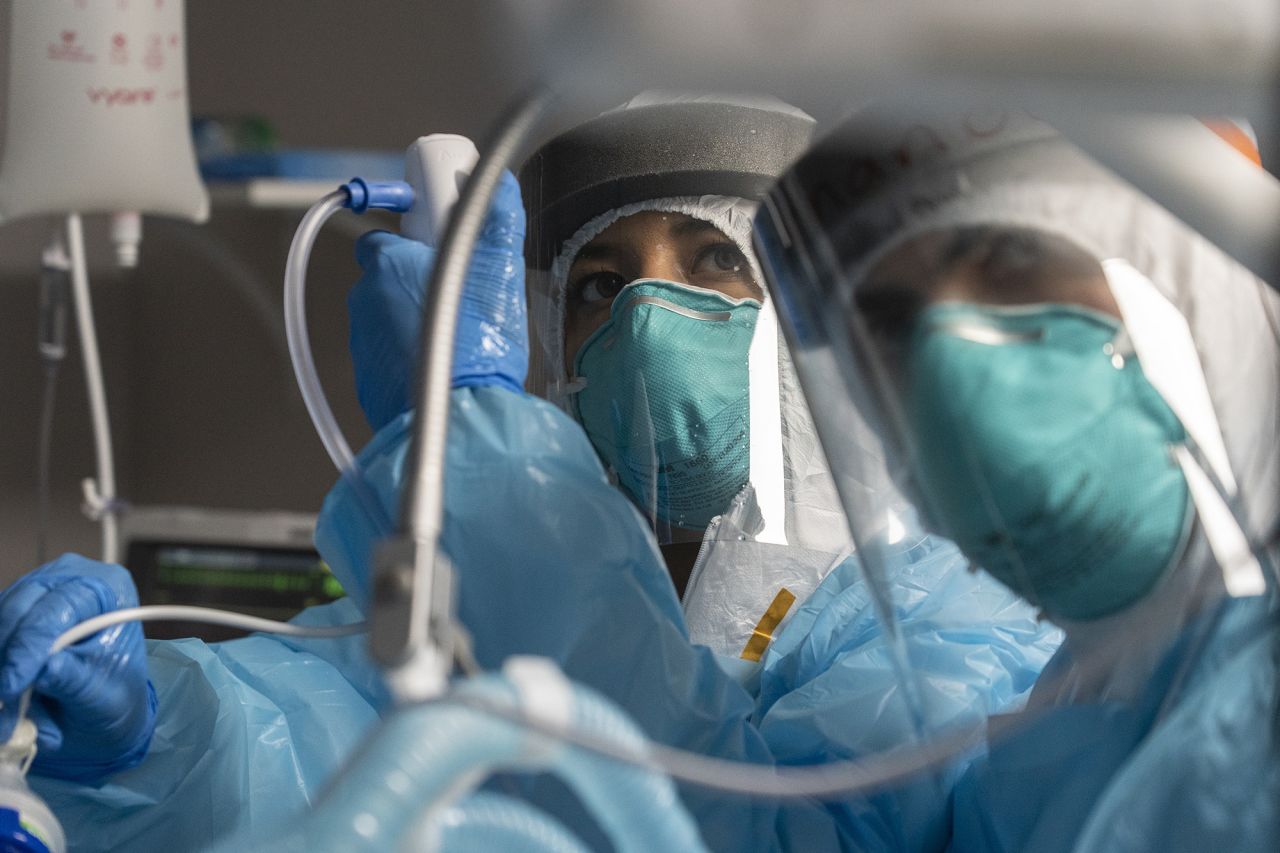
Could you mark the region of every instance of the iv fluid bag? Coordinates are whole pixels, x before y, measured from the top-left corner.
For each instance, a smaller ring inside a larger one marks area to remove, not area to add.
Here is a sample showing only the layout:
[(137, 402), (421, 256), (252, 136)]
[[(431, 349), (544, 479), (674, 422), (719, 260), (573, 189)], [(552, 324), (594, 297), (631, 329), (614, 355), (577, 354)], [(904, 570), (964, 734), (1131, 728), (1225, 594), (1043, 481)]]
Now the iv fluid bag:
[(202, 221), (208, 216), (208, 196), (200, 180), (191, 143), (185, 61), (184, 1), (176, 0), (12, 0), (10, 6), (7, 111), (0, 169), (0, 222), (24, 216), (53, 213), (132, 211)]

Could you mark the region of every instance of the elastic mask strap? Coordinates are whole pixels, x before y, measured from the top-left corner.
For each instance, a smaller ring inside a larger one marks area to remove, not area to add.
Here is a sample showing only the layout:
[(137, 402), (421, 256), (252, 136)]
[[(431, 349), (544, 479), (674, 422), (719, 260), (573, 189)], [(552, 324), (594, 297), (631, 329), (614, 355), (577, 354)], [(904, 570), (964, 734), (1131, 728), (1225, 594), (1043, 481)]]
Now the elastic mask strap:
[(1260, 563), (1249, 542), (1243, 527), (1219, 489), (1222, 484), (1216, 484), (1188, 447), (1182, 444), (1173, 446), (1172, 453), (1184, 473), (1192, 500), (1210, 548), (1222, 571), (1227, 592), (1234, 597), (1245, 597), (1261, 595), (1266, 592), (1266, 580)]
[(1223, 484), (1228, 498), (1235, 495), (1237, 488), (1221, 432), (1191, 331), (1184, 317), (1148, 278), (1123, 259), (1103, 261), (1103, 269), (1120, 310), (1130, 340), (1146, 378), (1170, 407), (1212, 468), (1214, 476)]
[(1189, 492), (1209, 545), (1223, 573), (1226, 589), (1233, 598), (1264, 594), (1266, 581), (1262, 566), (1252, 548), (1244, 526), (1231, 507), (1238, 490), (1193, 337), (1185, 318), (1145, 275), (1121, 258), (1102, 262), (1110, 289), (1119, 307), (1130, 342), (1148, 381), (1168, 404), (1188, 435), (1187, 444), (1174, 446), (1172, 452), (1187, 481)]
[(761, 305), (748, 354), (750, 463), (749, 476), (763, 520), (763, 526), (755, 537), (756, 541), (769, 544), (786, 545), (786, 497), (782, 445), (781, 400), (778, 339), (779, 329), (773, 301), (766, 298)]
[(558, 386), (559, 392), (564, 395), (571, 395), (579, 393), (587, 387), (587, 379), (584, 377), (576, 376), (566, 382)]

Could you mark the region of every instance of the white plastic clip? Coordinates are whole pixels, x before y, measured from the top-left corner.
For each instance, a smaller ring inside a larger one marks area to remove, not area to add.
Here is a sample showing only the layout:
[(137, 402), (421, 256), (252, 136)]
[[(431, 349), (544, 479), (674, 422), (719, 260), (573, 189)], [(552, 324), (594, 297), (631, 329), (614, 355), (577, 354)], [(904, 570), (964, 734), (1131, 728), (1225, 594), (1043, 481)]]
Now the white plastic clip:
[[(502, 671), (516, 691), (520, 708), (527, 717), (539, 724), (557, 731), (570, 730), (573, 720), (574, 697), (572, 685), (556, 664), (548, 659), (535, 656), (512, 656), (504, 662)], [(544, 768), (552, 764), (562, 748), (561, 743), (553, 738), (530, 732), (525, 744), (524, 759), (537, 766)]]
[(64, 238), (60, 230), (52, 235), (48, 244), (42, 252), (41, 263), (43, 267), (63, 272), (70, 272), (71, 262), (66, 249)]
[(588, 380), (584, 377), (574, 377), (563, 383), (557, 383), (559, 386), (559, 392), (565, 395), (569, 395), (579, 393), (587, 387)]
[(102, 495), (94, 478), (85, 478), (81, 482), (83, 501), (81, 507), (83, 514), (92, 521), (99, 522), (106, 514), (119, 515), (128, 507), (127, 503), (119, 498), (107, 498)]
[(20, 773), (25, 776), (29, 770), (37, 754), (37, 729), (34, 723), (28, 718), (22, 717), (18, 722), (9, 740), (5, 743), (0, 745), (0, 764), (8, 764), (17, 765)]

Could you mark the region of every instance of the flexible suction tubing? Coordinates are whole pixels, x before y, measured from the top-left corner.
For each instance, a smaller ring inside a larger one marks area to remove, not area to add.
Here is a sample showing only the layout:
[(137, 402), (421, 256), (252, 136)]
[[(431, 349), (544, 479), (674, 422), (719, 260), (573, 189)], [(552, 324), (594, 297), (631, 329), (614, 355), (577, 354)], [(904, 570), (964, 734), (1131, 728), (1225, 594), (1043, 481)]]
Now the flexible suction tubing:
[(287, 258), (284, 283), (285, 328), (289, 354), (303, 401), (324, 447), (340, 474), (347, 479), (365, 513), (378, 529), (389, 535), (393, 531), (392, 522), (373, 493), (358, 475), (355, 457), (339, 426), (322, 388), (315, 365), (306, 324), (306, 272), (316, 239), (325, 222), (345, 206), (348, 196), (340, 189), (324, 196), (306, 212), (295, 233)]
[(349, 445), (339, 427), (322, 389), (313, 358), (306, 323), (305, 303), (306, 271), (315, 241), (325, 222), (344, 207), (346, 196), (340, 190), (326, 195), (306, 212), (295, 233), (286, 262), (284, 300), (287, 344), (294, 371), (304, 402), (326, 451), (340, 472), (354, 470), (355, 460)]

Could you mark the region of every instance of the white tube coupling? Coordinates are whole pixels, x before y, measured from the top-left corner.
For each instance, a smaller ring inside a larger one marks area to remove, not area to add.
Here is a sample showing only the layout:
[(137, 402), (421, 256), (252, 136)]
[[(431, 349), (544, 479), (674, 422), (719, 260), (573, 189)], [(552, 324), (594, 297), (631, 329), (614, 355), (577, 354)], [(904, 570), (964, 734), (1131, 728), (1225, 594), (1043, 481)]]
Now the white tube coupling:
[(137, 212), (119, 212), (111, 215), (110, 224), (110, 238), (115, 250), (117, 264), (122, 268), (132, 269), (137, 266), (142, 235), (142, 215)]

